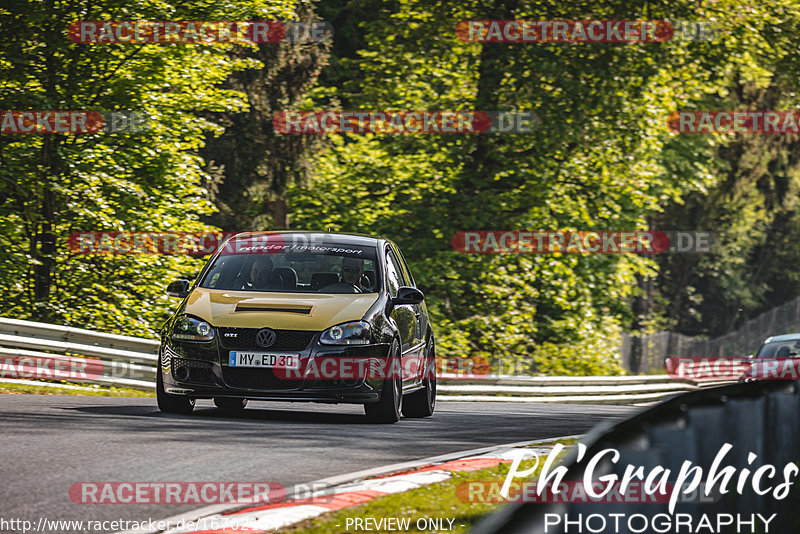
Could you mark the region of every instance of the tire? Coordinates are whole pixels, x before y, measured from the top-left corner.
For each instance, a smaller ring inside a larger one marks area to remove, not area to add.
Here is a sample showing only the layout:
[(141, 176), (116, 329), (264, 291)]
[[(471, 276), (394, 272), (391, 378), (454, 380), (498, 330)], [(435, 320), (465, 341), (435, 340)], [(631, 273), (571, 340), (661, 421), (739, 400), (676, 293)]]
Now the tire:
[(422, 418), (431, 416), (435, 410), (436, 396), (436, 382), (435, 355), (433, 343), (433, 338), (431, 338), (428, 355), (425, 359), (425, 372), (427, 376), (423, 381), (423, 389), (414, 392), (408, 395), (403, 399), (402, 406), (402, 412), (404, 417), (413, 418)]
[(247, 404), (247, 399), (227, 398), (214, 398), (214, 404), (220, 409), (225, 412), (230, 413), (238, 413), (242, 412), (245, 408)]
[(165, 392), (164, 387), (162, 374), (163, 372), (159, 364), (157, 370), (157, 401), (160, 412), (189, 415), (193, 411), (195, 404), (195, 399), (187, 397), (175, 395), (171, 395)]
[[(399, 421), (401, 415), (403, 398), (402, 391), (402, 376), (389, 379), (384, 379), (379, 402), (375, 403), (368, 403), (364, 404), (365, 413), (371, 422), (385, 424), (390, 424)], [(392, 346), (391, 353), (393, 358), (400, 358), (399, 345), (396, 340)]]

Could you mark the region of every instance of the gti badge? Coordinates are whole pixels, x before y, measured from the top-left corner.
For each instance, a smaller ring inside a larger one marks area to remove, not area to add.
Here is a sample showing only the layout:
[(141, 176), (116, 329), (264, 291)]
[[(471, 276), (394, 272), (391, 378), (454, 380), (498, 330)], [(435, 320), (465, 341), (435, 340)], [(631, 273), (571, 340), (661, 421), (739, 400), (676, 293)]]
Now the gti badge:
[(275, 342), (276, 336), (275, 332), (269, 328), (265, 328), (258, 331), (256, 335), (256, 344), (262, 347), (270, 347)]

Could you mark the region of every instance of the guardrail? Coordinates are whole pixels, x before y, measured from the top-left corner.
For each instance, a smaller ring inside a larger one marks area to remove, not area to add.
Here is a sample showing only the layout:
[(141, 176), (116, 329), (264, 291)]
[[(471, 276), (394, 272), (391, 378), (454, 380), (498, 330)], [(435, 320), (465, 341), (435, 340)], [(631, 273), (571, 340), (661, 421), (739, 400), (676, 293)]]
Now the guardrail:
[[(159, 342), (155, 340), (97, 332), (90, 330), (0, 317), (0, 379), (53, 380), (150, 390), (154, 390)], [(667, 396), (698, 389), (705, 384), (693, 380), (672, 378), (666, 375), (632, 376), (538, 377), (499, 375), (463, 375), (446, 373), (439, 376), (438, 390), (441, 399), (492, 402), (557, 402), (607, 404), (630, 404), (657, 401)]]
[(558, 377), (534, 377), (503, 375), (490, 375), (480, 376), (472, 375), (468, 378), (446, 374), (439, 377), (438, 392), (442, 400), (570, 403), (605, 404), (632, 404), (654, 402), (669, 396), (695, 390), (717, 384), (721, 382), (701, 381), (675, 378), (665, 375)]
[(155, 340), (97, 332), (90, 330), (0, 317), (0, 378), (55, 380), (148, 390), (154, 390), (159, 342)]

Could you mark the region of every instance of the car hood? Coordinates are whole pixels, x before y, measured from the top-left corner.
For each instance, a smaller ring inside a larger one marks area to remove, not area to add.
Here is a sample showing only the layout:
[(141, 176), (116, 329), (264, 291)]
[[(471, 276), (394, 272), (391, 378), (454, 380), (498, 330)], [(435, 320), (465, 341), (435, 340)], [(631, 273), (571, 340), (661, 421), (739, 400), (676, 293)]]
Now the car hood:
[(309, 330), (319, 331), (340, 323), (362, 319), (365, 314), (378, 298), (378, 293), (352, 294), (281, 293), (225, 290), (195, 288), (187, 299), (185, 313), (198, 317), (217, 327), (230, 327), (253, 328), (270, 327), (276, 329)]

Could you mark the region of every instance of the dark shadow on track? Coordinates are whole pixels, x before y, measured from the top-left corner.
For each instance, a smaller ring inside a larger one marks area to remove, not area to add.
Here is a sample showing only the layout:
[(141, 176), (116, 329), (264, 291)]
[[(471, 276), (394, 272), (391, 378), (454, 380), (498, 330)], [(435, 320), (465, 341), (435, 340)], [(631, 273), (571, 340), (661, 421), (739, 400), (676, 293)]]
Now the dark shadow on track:
[(176, 419), (184, 421), (193, 419), (202, 420), (216, 419), (246, 421), (271, 421), (332, 424), (340, 425), (345, 424), (369, 424), (368, 418), (362, 414), (289, 410), (262, 409), (249, 407), (242, 412), (231, 414), (217, 408), (197, 407), (192, 414), (186, 415), (163, 413), (151, 406), (84, 406), (78, 407), (62, 408), (66, 410), (100, 415), (132, 417), (156, 417), (160, 419)]

